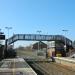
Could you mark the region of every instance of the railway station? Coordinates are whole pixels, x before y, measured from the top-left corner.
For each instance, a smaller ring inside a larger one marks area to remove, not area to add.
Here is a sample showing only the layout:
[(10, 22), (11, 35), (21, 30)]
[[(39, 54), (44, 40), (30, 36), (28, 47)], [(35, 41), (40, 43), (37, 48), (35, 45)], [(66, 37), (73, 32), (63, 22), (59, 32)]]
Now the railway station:
[[(73, 51), (72, 41), (64, 36), (60, 35), (45, 35), (29, 34), (16, 34), (14, 35), (8, 39), (3, 38), (4, 41), (5, 39), (5, 44), (3, 47), (1, 44), (0, 50), (1, 48), (1, 53), (0, 60), (1, 58), (0, 67), (0, 75), (6, 75), (4, 74), (9, 75), (72, 75), (70, 74), (75, 75), (75, 68), (73, 67), (75, 62), (74, 59), (69, 58), (68, 59), (70, 50)], [(11, 49), (11, 44), (15, 43), (17, 41), (21, 41), (19, 40), (26, 41), (37, 41), (37, 42), (33, 44), (32, 49), (33, 51), (32, 52), (36, 51), (37, 52), (36, 56), (37, 55), (36, 59), (34, 55), (34, 58), (29, 55), (27, 55), (31, 57), (23, 57), (25, 56), (24, 54), (22, 58), (21, 59), (19, 55), (17, 58), (17, 56), (14, 49), (12, 49), (13, 47)], [(47, 57), (45, 58), (41, 58), (41, 56), (43, 57)], [(67, 45), (66, 46), (66, 47), (63, 46)], [(40, 58), (38, 57), (39, 55), (40, 57)], [(54, 58), (51, 58), (52, 57)], [(7, 68), (9, 69), (6, 69)]]
[[(33, 48), (35, 49), (36, 47), (38, 51), (38, 46), (40, 50), (41, 48), (43, 49), (44, 48), (46, 51), (45, 52), (48, 53), (46, 55), (48, 55), (48, 56), (58, 56), (58, 55), (62, 57), (66, 57), (66, 56), (69, 56), (69, 52), (70, 52), (70, 50), (73, 50), (73, 47), (72, 47), (72, 41), (64, 36), (61, 35), (36, 35), (36, 34), (15, 34), (14, 36), (11, 37), (6, 41), (6, 44), (10, 45), (11, 44), (17, 41), (19, 41), (19, 40), (23, 40), (23, 41), (26, 40), (26, 41), (41, 41), (33, 45)], [(44, 43), (42, 41), (47, 41), (48, 43)], [(42, 48), (42, 47), (44, 47)], [(42, 42), (42, 43), (41, 42)], [(66, 50), (65, 50), (66, 49)]]
[(75, 0), (0, 0), (0, 75), (75, 75)]

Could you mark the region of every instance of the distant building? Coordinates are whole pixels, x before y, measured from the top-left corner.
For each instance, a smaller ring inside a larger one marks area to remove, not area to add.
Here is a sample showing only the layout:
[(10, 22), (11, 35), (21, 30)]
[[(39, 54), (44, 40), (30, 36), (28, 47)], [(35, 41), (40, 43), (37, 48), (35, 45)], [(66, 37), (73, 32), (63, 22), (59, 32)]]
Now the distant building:
[(41, 42), (38, 42), (34, 44), (33, 45), (33, 49), (37, 55), (38, 56), (40, 56), (42, 58), (46, 58), (47, 45), (48, 44), (43, 43), (45, 42), (39, 41)]
[(33, 45), (33, 50), (38, 50), (38, 46), (39, 46), (39, 50), (47, 49), (47, 44), (44, 44), (46, 43), (39, 41), (41, 42), (38, 42), (34, 44)]

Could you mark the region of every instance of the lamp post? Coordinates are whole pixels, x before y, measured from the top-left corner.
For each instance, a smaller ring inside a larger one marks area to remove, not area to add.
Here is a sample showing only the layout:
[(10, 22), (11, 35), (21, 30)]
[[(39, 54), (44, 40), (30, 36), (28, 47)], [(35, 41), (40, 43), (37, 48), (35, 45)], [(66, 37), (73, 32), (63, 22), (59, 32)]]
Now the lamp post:
[[(9, 39), (9, 30), (13, 28), (11, 27), (5, 27), (5, 29), (7, 29), (8, 34), (8, 38), (6, 39)], [(6, 47), (8, 51), (8, 46), (6, 46)]]
[[(46, 55), (46, 59), (48, 55), (48, 45), (49, 47), (48, 43), (49, 43), (47, 39), (47, 44)], [(47, 34), (48, 36), (48, 31)]]
[[(13, 43), (13, 50), (14, 48), (14, 41)], [(15, 35), (13, 32), (13, 37)]]
[[(37, 55), (38, 53), (40, 48), (39, 45), (39, 40), (38, 43), (38, 48)], [(40, 30), (39, 30), (36, 32), (39, 33), (39, 36), (42, 31)]]
[(7, 28), (8, 34), (8, 39), (9, 37), (9, 30), (13, 28), (11, 27), (5, 27), (6, 30)]
[[(62, 30), (65, 34), (66, 37), (66, 34), (68, 31), (69, 30), (67, 30)], [(64, 47), (66, 52), (66, 47), (67, 49), (66, 44), (66, 38), (65, 39), (65, 46)]]
[(4, 32), (1, 32), (1, 28), (0, 30), (0, 35), (4, 34)]
[(0, 31), (1, 33), (1, 28)]

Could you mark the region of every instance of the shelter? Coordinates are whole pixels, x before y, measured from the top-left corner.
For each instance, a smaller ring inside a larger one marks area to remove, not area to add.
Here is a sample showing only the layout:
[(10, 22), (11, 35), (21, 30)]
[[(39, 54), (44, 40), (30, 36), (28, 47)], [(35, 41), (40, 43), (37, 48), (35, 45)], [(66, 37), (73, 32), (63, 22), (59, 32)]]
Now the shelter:
[(33, 44), (33, 48), (34, 50), (38, 50), (38, 46), (39, 48), (39, 50), (47, 49), (47, 44), (43, 43), (45, 42), (39, 41), (41, 42), (35, 42), (37, 43)]

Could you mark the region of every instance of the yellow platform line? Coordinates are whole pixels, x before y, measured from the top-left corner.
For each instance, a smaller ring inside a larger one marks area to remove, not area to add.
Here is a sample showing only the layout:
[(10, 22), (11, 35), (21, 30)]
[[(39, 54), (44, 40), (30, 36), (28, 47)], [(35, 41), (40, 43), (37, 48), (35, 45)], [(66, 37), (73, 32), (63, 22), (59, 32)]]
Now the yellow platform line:
[(14, 61), (13, 66), (13, 75), (15, 75), (15, 58), (14, 60), (13, 63)]

